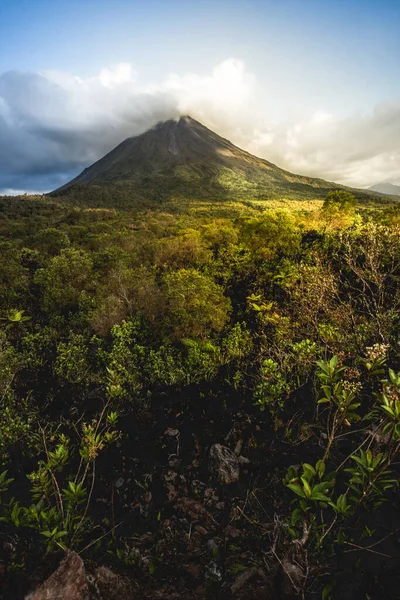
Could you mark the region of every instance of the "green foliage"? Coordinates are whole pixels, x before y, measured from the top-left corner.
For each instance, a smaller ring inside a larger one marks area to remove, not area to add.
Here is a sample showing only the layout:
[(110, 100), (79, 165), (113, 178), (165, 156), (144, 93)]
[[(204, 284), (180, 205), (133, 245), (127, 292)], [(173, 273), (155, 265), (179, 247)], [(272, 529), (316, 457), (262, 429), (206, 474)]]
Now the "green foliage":
[(374, 455), (370, 449), (365, 451), (361, 448), (359, 452), (351, 456), (351, 458), (355, 465), (344, 470), (351, 475), (348, 484), (353, 493), (350, 497), (353, 501), (359, 503), (363, 502), (376, 508), (385, 501), (385, 492), (396, 484), (397, 480), (394, 476), (392, 470), (387, 468), (388, 462), (388, 453), (384, 452), (380, 452)]
[(209, 381), (213, 379), (218, 371), (221, 359), (220, 356), (220, 349), (210, 342), (205, 342), (189, 339), (183, 339), (182, 342), (186, 350), (186, 357), (184, 361), (184, 369), (187, 374), (188, 382), (197, 382), (203, 380)]
[[(178, 520), (163, 517), (180, 504), (174, 495), (191, 492), (211, 510), (214, 496), (206, 476), (204, 499), (200, 485), (204, 449), (218, 438), (237, 451), (243, 438), (243, 454), (254, 463), (244, 504), (237, 498), (232, 514), (268, 561), (291, 553), (306, 570), (316, 595), (326, 582), (313, 581), (314, 574), (337, 570), (332, 557), (373, 536), (375, 544), (383, 535), (378, 514), (373, 532), (369, 515), (396, 496), (400, 439), (399, 316), (400, 304), (400, 231), (397, 210), (377, 214), (372, 207), (354, 210), (344, 191), (330, 196), (321, 212), (321, 202), (291, 202), (287, 200), (260, 202), (258, 182), (254, 199), (231, 203), (224, 194), (229, 187), (245, 195), (244, 182), (225, 173), (222, 178), (224, 201), (187, 202), (179, 194), (155, 208), (132, 208), (138, 198), (134, 190), (121, 194), (127, 210), (99, 209), (99, 204), (113, 202), (112, 189), (89, 192), (91, 206), (65, 207), (61, 201), (17, 199), (7, 203), (1, 226), (0, 309), (0, 462), (8, 472), (0, 475), (0, 518), (8, 544), (15, 549), (15, 569), (29, 554), (89, 546), (90, 559), (98, 560), (108, 552), (128, 565), (156, 564), (170, 556), (168, 544), (183, 539)], [(161, 506), (148, 473), (153, 445), (157, 464), (163, 457), (174, 472), (173, 461), (189, 459), (192, 487), (168, 483), (169, 507)], [(127, 524), (139, 514), (144, 526), (152, 518), (154, 542), (142, 544), (158, 554), (142, 560), (123, 527), (118, 530), (119, 515)], [(276, 470), (270, 476), (257, 467), (258, 459), (269, 454), (272, 464), (278, 455), (293, 457), (280, 492), (276, 493)], [(228, 570), (234, 564), (243, 547), (240, 539), (220, 551)], [(193, 433), (205, 424), (202, 442), (183, 429), (193, 418)], [(28, 499), (20, 477), (29, 472), (32, 496)], [(111, 450), (120, 435), (116, 429), (121, 420), (124, 439)], [(236, 444), (236, 422), (242, 430)], [(270, 538), (274, 554), (264, 546)], [(180, 173), (192, 182), (191, 172)], [(325, 596), (334, 593), (328, 583)]]
[[(382, 430), (384, 435), (390, 434), (393, 440), (400, 441), (400, 374), (389, 368), (389, 380), (383, 380), (383, 389), (381, 393), (377, 395), (381, 411), (387, 420)], [(378, 373), (380, 374), (381, 370), (379, 369)]]
[(104, 359), (108, 375), (107, 385), (110, 396), (134, 400), (138, 398), (139, 393), (142, 387), (142, 375), (143, 363), (145, 355), (145, 348), (141, 343), (142, 332), (140, 319), (137, 318), (124, 321), (119, 325), (115, 325), (112, 329), (112, 346), (110, 352), (104, 355)]
[(29, 440), (29, 435), (32, 429), (35, 416), (35, 412), (29, 408), (29, 400), (23, 399), (17, 401), (14, 395), (9, 394), (0, 399), (0, 464), (4, 463), (8, 457), (11, 450), (18, 444), (23, 447)]
[(279, 255), (286, 256), (292, 256), (299, 250), (300, 244), (300, 232), (293, 217), (289, 212), (283, 211), (277, 211), (273, 212), (266, 212), (260, 217), (255, 217), (243, 220), (241, 227), (241, 235), (244, 243), (250, 250), (257, 260), (272, 259)]
[(45, 252), (53, 256), (59, 254), (64, 248), (68, 248), (70, 245), (70, 241), (67, 235), (62, 232), (58, 229), (54, 228), (47, 228), (42, 230), (33, 237), (33, 244), (35, 248), (39, 248), (43, 252)]
[(283, 409), (289, 386), (285, 378), (281, 372), (278, 363), (271, 359), (267, 359), (263, 361), (260, 371), (260, 381), (254, 392), (254, 397), (261, 410), (265, 410), (268, 407), (272, 414), (276, 414), (278, 409)]
[(246, 327), (246, 323), (242, 322), (243, 323), (236, 323), (228, 332), (222, 341), (221, 347), (223, 355), (224, 362), (228, 363), (232, 361), (241, 362), (248, 356), (253, 348), (253, 343), (251, 333)]
[(333, 215), (338, 213), (342, 215), (353, 214), (356, 204), (356, 199), (354, 195), (350, 192), (343, 190), (330, 191), (325, 198), (322, 208), (323, 212), (330, 215)]
[(318, 404), (327, 404), (334, 407), (335, 413), (333, 425), (335, 431), (345, 420), (350, 423), (359, 420), (360, 416), (356, 412), (361, 403), (355, 401), (357, 390), (354, 386), (349, 385), (345, 387), (345, 382), (342, 381), (342, 376), (346, 368), (338, 365), (338, 357), (334, 356), (328, 361), (317, 361), (317, 365), (319, 369), (317, 376), (321, 383), (322, 397), (318, 400)]
[(0, 331), (0, 397), (6, 395), (9, 391), (14, 378), (19, 369), (22, 365), (22, 357), (8, 341), (5, 332)]
[(325, 463), (321, 460), (317, 462), (315, 467), (307, 463), (302, 463), (302, 472), (300, 473), (294, 467), (290, 467), (283, 481), (287, 487), (304, 501), (300, 503), (300, 507), (305, 511), (309, 510), (308, 503), (328, 503), (332, 502), (330, 495), (331, 491), (335, 484), (335, 473), (325, 474)]
[(93, 289), (93, 285), (92, 260), (86, 252), (72, 248), (68, 248), (61, 251), (60, 255), (53, 258), (48, 267), (38, 270), (35, 275), (35, 282), (41, 289), (43, 296), (43, 307), (47, 310), (63, 310), (76, 308), (78, 304), (81, 293), (85, 290), (89, 290)]
[(89, 366), (88, 357), (88, 349), (86, 341), (83, 335), (77, 334), (70, 334), (69, 338), (67, 343), (60, 342), (57, 348), (57, 357), (54, 366), (54, 372), (64, 378), (71, 383), (80, 383), (88, 379)]
[(210, 278), (193, 269), (182, 269), (168, 274), (164, 278), (164, 284), (167, 307), (166, 320), (173, 336), (179, 339), (196, 337), (203, 338), (209, 333), (222, 330), (227, 321), (230, 308), (230, 303), (223, 293), (223, 289)]

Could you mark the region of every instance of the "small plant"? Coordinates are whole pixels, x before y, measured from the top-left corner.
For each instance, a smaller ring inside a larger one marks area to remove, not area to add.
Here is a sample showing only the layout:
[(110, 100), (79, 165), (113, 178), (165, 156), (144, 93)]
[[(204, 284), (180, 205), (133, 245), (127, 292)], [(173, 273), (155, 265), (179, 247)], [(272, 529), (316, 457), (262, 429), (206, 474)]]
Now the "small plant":
[(288, 384), (280, 371), (278, 363), (272, 359), (267, 359), (263, 361), (260, 371), (260, 382), (255, 390), (254, 397), (256, 403), (263, 412), (268, 407), (272, 415), (276, 415), (278, 411), (283, 409), (286, 395), (289, 390)]
[(344, 470), (350, 474), (349, 487), (353, 492), (350, 497), (354, 503), (363, 503), (375, 509), (386, 500), (385, 492), (394, 486), (397, 481), (393, 476), (393, 472), (388, 468), (389, 460), (389, 456), (387, 452), (381, 452), (375, 455), (369, 450), (365, 451), (361, 448), (359, 453), (351, 456), (355, 465)]
[(388, 420), (384, 425), (382, 431), (384, 435), (390, 434), (395, 441), (400, 441), (400, 373), (396, 373), (391, 369), (389, 369), (389, 376), (390, 380), (383, 381), (383, 390), (381, 394), (378, 394), (378, 399), (380, 403), (380, 407), (381, 411)]
[(328, 495), (335, 484), (335, 473), (325, 474), (325, 463), (320, 459), (314, 467), (308, 463), (302, 463), (302, 473), (294, 467), (290, 467), (283, 481), (286, 486), (306, 502), (301, 503), (301, 508), (307, 511), (309, 507), (307, 502), (331, 502), (331, 498)]
[(356, 400), (356, 395), (359, 388), (350, 382), (343, 381), (342, 377), (346, 369), (344, 366), (339, 366), (338, 362), (338, 358), (335, 354), (329, 361), (317, 361), (318, 370), (317, 376), (321, 383), (322, 396), (318, 401), (318, 405), (327, 404), (329, 409), (327, 420), (328, 442), (325, 453), (324, 460), (328, 457), (330, 449), (338, 433), (343, 426), (349, 426), (361, 418), (357, 411), (361, 403)]
[(378, 343), (366, 348), (366, 359), (364, 359), (364, 363), (371, 376), (380, 375), (385, 373), (385, 367), (387, 359), (387, 353), (389, 346), (385, 344), (380, 344)]

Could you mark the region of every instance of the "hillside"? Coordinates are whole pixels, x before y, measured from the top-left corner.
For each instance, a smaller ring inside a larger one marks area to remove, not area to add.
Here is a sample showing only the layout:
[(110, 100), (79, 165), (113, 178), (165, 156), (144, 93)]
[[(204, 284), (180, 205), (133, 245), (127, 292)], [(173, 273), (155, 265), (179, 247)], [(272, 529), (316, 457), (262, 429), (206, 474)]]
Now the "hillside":
[[(321, 199), (330, 191), (342, 186), (319, 179), (293, 174), (280, 168), (264, 159), (255, 156), (239, 148), (190, 117), (186, 116), (177, 121), (170, 120), (159, 124), (139, 136), (128, 138), (109, 153), (84, 171), (69, 183), (54, 191), (51, 195), (77, 199), (88, 204), (104, 204), (122, 199), (124, 203), (136, 204), (162, 202), (172, 198), (225, 200), (244, 199)], [(363, 190), (352, 190), (360, 201), (375, 196)]]

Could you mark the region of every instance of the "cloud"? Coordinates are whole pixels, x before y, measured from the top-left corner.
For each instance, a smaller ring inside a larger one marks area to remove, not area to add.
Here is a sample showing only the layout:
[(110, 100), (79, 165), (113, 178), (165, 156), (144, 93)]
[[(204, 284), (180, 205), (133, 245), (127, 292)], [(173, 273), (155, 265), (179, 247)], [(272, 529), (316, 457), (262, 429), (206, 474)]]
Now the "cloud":
[(159, 121), (189, 114), (244, 148), (291, 171), (357, 186), (368, 186), (380, 181), (400, 181), (400, 101), (378, 105), (371, 115), (356, 114), (343, 119), (317, 109), (312, 116), (299, 122), (271, 122), (263, 114), (271, 90), (258, 90), (256, 78), (246, 70), (243, 61), (228, 59), (215, 67), (209, 75), (188, 74), (167, 76), (163, 82), (144, 85), (131, 65), (126, 63), (102, 69), (98, 75), (86, 79), (55, 71), (39, 73), (12, 71), (0, 75), (0, 189), (48, 191), (63, 184), (129, 136), (139, 134)]

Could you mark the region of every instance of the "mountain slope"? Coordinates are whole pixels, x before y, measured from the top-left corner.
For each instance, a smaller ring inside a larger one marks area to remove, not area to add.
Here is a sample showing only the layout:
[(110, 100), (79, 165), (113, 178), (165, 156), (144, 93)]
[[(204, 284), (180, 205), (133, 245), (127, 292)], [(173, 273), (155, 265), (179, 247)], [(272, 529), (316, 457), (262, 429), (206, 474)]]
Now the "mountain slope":
[(378, 184), (374, 184), (376, 185), (370, 187), (369, 190), (378, 192), (384, 194), (391, 195), (391, 196), (395, 195), (400, 196), (400, 186), (389, 183), (380, 183)]
[[(52, 195), (84, 197), (91, 201), (94, 197), (123, 196), (132, 200), (163, 201), (175, 197), (202, 199), (299, 199), (303, 198), (312, 199), (324, 197), (328, 191), (342, 186), (319, 179), (292, 174), (263, 159), (254, 156), (221, 137), (187, 115), (176, 121), (166, 121), (138, 136), (127, 139), (69, 183), (54, 191)], [(357, 190), (356, 195), (361, 198), (368, 197), (368, 192)]]

